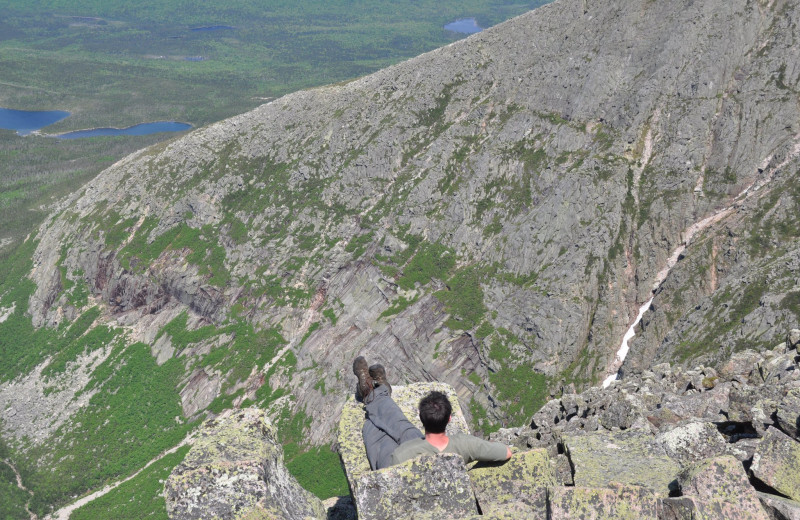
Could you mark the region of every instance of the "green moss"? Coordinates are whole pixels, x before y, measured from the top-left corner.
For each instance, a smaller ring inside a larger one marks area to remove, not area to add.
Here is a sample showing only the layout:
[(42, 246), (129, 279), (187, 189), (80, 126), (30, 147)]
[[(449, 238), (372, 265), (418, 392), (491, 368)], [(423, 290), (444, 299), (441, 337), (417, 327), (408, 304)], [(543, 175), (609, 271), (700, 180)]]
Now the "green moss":
[(372, 241), (374, 235), (373, 231), (368, 233), (354, 237), (350, 240), (345, 248), (345, 251), (352, 253), (353, 258), (358, 258), (363, 255), (368, 244)]
[[(34, 494), (32, 509), (41, 516), (51, 505), (59, 504), (90, 489), (98, 487), (109, 480), (130, 474), (165, 449), (177, 444), (194, 425), (176, 419), (182, 416), (181, 401), (177, 388), (184, 375), (183, 360), (171, 359), (158, 367), (148, 346), (141, 343), (130, 345), (119, 343), (112, 349), (112, 353), (95, 371), (88, 387), (99, 387), (99, 391), (92, 396), (87, 406), (79, 411), (53, 435), (52, 441), (40, 446), (33, 446), (20, 457), (20, 471)], [(39, 459), (52, 461), (43, 467), (38, 464)]]
[(397, 284), (402, 288), (408, 290), (413, 289), (417, 283), (424, 285), (430, 282), (432, 278), (444, 279), (455, 264), (455, 256), (452, 250), (438, 243), (424, 243), (420, 248), (419, 252), (414, 256), (403, 270), (403, 275), (397, 280)]
[(309, 327), (299, 343), (298, 346), (300, 346), (305, 343), (305, 342), (313, 333), (315, 331), (321, 327), (321, 323), (319, 322), (313, 322)]
[(349, 495), (349, 489), (347, 480), (338, 455), (331, 446), (320, 446), (296, 454), (285, 464), (290, 472), (304, 488), (323, 500), (332, 497)]
[(86, 334), (87, 330), (99, 315), (99, 308), (94, 307), (78, 318), (67, 330), (60, 341), (61, 347), (42, 372), (45, 377), (49, 378), (66, 370), (67, 363), (76, 360), (79, 355), (91, 352), (105, 347), (113, 342), (118, 334), (116, 330), (103, 325), (97, 326)]
[(446, 283), (447, 289), (433, 293), (437, 298), (444, 303), (448, 312), (451, 316), (444, 324), (452, 330), (470, 330), (478, 324), (486, 312), (486, 308), (483, 302), (483, 292), (481, 285), (486, 270), (473, 266), (459, 270)]
[(329, 319), (332, 325), (335, 326), (337, 322), (337, 317), (333, 309), (328, 308), (328, 309), (323, 310), (322, 315)]
[(509, 424), (516, 424), (527, 419), (546, 403), (548, 393), (548, 379), (546, 375), (536, 372), (524, 361), (516, 360), (508, 345), (512, 343), (519, 343), (519, 339), (504, 329), (499, 329), (490, 346), (489, 357), (498, 364), (499, 369), (489, 373), (489, 380), (497, 391), (497, 400), (503, 404), (502, 408), (508, 418)]
[(495, 329), (489, 321), (484, 321), (478, 328), (475, 332), (475, 336), (481, 339), (485, 338), (489, 336), (493, 333)]
[(152, 242), (148, 242), (148, 234), (158, 223), (153, 217), (148, 217), (134, 237), (119, 253), (120, 262), (126, 269), (135, 270), (138, 265), (144, 269), (163, 253), (170, 250), (178, 251), (184, 249), (191, 250), (185, 257), (188, 262), (198, 267), (198, 273), (202, 276), (208, 276), (208, 284), (222, 286), (226, 284), (230, 278), (230, 274), (224, 264), (226, 257), (225, 251), (215, 240), (216, 231), (209, 225), (204, 226), (200, 229), (195, 229), (182, 222), (158, 236)]
[(413, 297), (409, 299), (403, 296), (399, 296), (386, 310), (381, 313), (380, 317), (387, 317), (392, 316), (398, 314), (407, 308), (415, 303), (419, 298), (419, 293)]

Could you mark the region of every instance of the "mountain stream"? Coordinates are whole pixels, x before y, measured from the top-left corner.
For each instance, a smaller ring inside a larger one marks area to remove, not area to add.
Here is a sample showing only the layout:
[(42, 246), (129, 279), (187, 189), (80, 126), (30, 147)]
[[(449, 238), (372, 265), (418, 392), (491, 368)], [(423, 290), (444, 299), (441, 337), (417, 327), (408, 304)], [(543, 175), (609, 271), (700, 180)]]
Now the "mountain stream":
[(685, 230), (682, 234), (683, 239), (680, 244), (671, 254), (666, 265), (656, 276), (651, 291), (652, 295), (645, 304), (641, 306), (635, 319), (623, 337), (621, 345), (608, 371), (610, 374), (603, 382), (601, 387), (606, 388), (620, 377), (620, 369), (629, 351), (629, 342), (635, 335), (635, 328), (640, 322), (644, 314), (650, 307), (655, 297), (655, 293), (666, 278), (671, 270), (677, 263), (681, 255), (691, 242), (695, 235), (728, 216), (746, 200), (756, 193), (773, 179), (775, 173), (800, 154), (800, 134), (795, 137), (795, 145), (784, 161), (774, 167), (766, 175), (761, 175), (769, 165), (773, 157), (769, 156), (763, 161), (756, 179), (734, 198), (733, 202), (728, 206), (697, 222)]

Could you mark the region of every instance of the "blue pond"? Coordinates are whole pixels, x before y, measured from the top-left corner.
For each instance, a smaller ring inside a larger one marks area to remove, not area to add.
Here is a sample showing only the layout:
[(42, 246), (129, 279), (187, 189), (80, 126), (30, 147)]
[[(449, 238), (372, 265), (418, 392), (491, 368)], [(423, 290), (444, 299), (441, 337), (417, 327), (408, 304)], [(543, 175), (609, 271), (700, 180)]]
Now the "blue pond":
[(212, 26), (206, 26), (200, 27), (190, 28), (190, 31), (198, 32), (207, 31), (230, 30), (234, 30), (235, 27), (224, 25), (214, 25)]
[(448, 24), (444, 25), (444, 29), (454, 32), (466, 34), (473, 34), (481, 31), (484, 29), (479, 26), (474, 18), (468, 18), (464, 19), (460, 19)]
[(56, 137), (63, 139), (72, 139), (109, 136), (118, 136), (123, 135), (136, 136), (147, 135), (162, 132), (177, 132), (187, 130), (191, 128), (191, 124), (176, 122), (163, 121), (161, 122), (144, 123), (122, 129), (112, 128), (99, 128), (75, 131), (57, 135)]
[(16, 130), (19, 135), (27, 135), (42, 128), (64, 119), (71, 114), (65, 111), (31, 111), (0, 108), (0, 128), (12, 130)]

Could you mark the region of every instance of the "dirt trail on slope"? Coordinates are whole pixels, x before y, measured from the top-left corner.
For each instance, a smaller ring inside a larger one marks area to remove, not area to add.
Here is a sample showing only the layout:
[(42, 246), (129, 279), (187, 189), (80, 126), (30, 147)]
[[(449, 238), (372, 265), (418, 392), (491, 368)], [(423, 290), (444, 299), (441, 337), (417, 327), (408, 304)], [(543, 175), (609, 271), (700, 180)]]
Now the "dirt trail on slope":
[(194, 441), (193, 431), (177, 445), (167, 450), (163, 451), (134, 473), (124, 479), (108, 485), (99, 490), (76, 501), (62, 508), (47, 516), (44, 520), (68, 520), (72, 512), (98, 498), (103, 496), (116, 488), (122, 484), (136, 477), (144, 470), (167, 455), (174, 453), (180, 448)]

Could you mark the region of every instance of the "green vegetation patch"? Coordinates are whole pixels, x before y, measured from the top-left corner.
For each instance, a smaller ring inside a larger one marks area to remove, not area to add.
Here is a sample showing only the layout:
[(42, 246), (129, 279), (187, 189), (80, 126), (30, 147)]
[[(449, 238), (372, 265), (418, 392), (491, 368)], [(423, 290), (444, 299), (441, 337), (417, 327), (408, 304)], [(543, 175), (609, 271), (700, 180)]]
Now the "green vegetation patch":
[(305, 432), (311, 424), (311, 418), (303, 411), (292, 412), (291, 404), (287, 404), (283, 408), (277, 421), (278, 437), (284, 448), (284, 460), (290, 472), (303, 487), (322, 499), (350, 494), (345, 474), (338, 455), (328, 446), (322, 446), (310, 448), (306, 447), (305, 441), (306, 437)]
[(177, 444), (194, 424), (183, 423), (180, 397), (177, 388), (184, 375), (183, 360), (173, 358), (158, 367), (147, 345), (140, 343), (128, 345), (118, 342), (110, 355), (95, 371), (89, 386), (98, 390), (91, 398), (87, 406), (76, 413), (69, 422), (60, 427), (52, 437), (52, 441), (39, 446), (33, 446), (19, 456), (18, 464), (26, 484), (34, 493), (31, 509), (42, 517), (50, 508), (67, 502), (74, 496), (99, 487), (105, 483), (133, 473), (162, 451)]
[(164, 483), (173, 469), (182, 461), (189, 450), (189, 445), (180, 448), (174, 453), (165, 456), (143, 471), (139, 475), (108, 493), (77, 509), (70, 516), (70, 520), (95, 520), (101, 518), (112, 518), (116, 520), (135, 520), (144, 519), (167, 520), (166, 505), (163, 493)]
[(497, 392), (496, 396), (506, 417), (506, 424), (519, 424), (528, 419), (546, 403), (548, 395), (548, 377), (544, 374), (535, 371), (523, 360), (514, 355), (509, 346), (513, 344), (522, 344), (521, 340), (507, 330), (500, 327), (492, 337), (489, 349), (489, 358), (497, 363), (499, 367), (496, 371), (490, 371), (489, 380)]
[(30, 497), (28, 493), (18, 487), (15, 474), (12, 468), (3, 461), (5, 457), (0, 452), (0, 518), (11, 520), (26, 520), (30, 518), (25, 509), (27, 503)]
[(99, 315), (100, 311), (97, 307), (93, 307), (78, 318), (67, 329), (59, 339), (59, 348), (43, 371), (43, 375), (48, 378), (64, 372), (68, 363), (74, 361), (81, 355), (109, 346), (117, 337), (119, 331), (104, 325), (97, 326), (87, 333), (87, 330)]
[(330, 446), (319, 446), (298, 454), (287, 462), (287, 468), (303, 487), (321, 499), (326, 499), (332, 497), (348, 495), (349, 491), (347, 480), (338, 455)]
[(429, 243), (425, 242), (420, 248), (407, 265), (403, 269), (403, 274), (397, 281), (398, 286), (407, 290), (414, 288), (417, 283), (424, 285), (430, 282), (432, 278), (444, 279), (455, 264), (455, 255), (452, 250), (438, 243)]
[(224, 264), (226, 256), (225, 251), (215, 240), (216, 232), (209, 224), (199, 229), (193, 228), (184, 223), (180, 223), (157, 237), (149, 244), (148, 237), (150, 233), (156, 226), (158, 222), (154, 217), (148, 217), (144, 222), (134, 237), (120, 252), (120, 264), (128, 270), (135, 270), (138, 265), (144, 270), (165, 251), (187, 249), (192, 250), (185, 258), (190, 263), (198, 267), (199, 275), (209, 275), (208, 284), (223, 286), (230, 280), (230, 274)]
[[(704, 319), (710, 326), (699, 339), (682, 341), (676, 348), (676, 357), (681, 364), (706, 354), (710, 354), (719, 350), (728, 334), (740, 327), (742, 320), (757, 308), (761, 298), (769, 289), (768, 282), (762, 278), (751, 281), (740, 291), (734, 291), (730, 287), (714, 295), (712, 309), (705, 315)], [(748, 342), (736, 342), (743, 348), (748, 346)]]
[(380, 317), (387, 317), (392, 316), (398, 314), (407, 308), (415, 303), (419, 300), (419, 293), (410, 298), (407, 298), (401, 295), (394, 301), (391, 304), (386, 310), (381, 313)]
[(437, 291), (434, 295), (445, 304), (447, 311), (451, 316), (444, 324), (452, 330), (469, 330), (478, 325), (487, 310), (483, 302), (483, 292), (481, 284), (488, 269), (472, 266), (461, 269), (446, 282), (447, 290)]
[(352, 253), (352, 257), (355, 259), (361, 257), (365, 251), (367, 246), (371, 243), (374, 235), (373, 231), (353, 237), (345, 247), (345, 251)]

